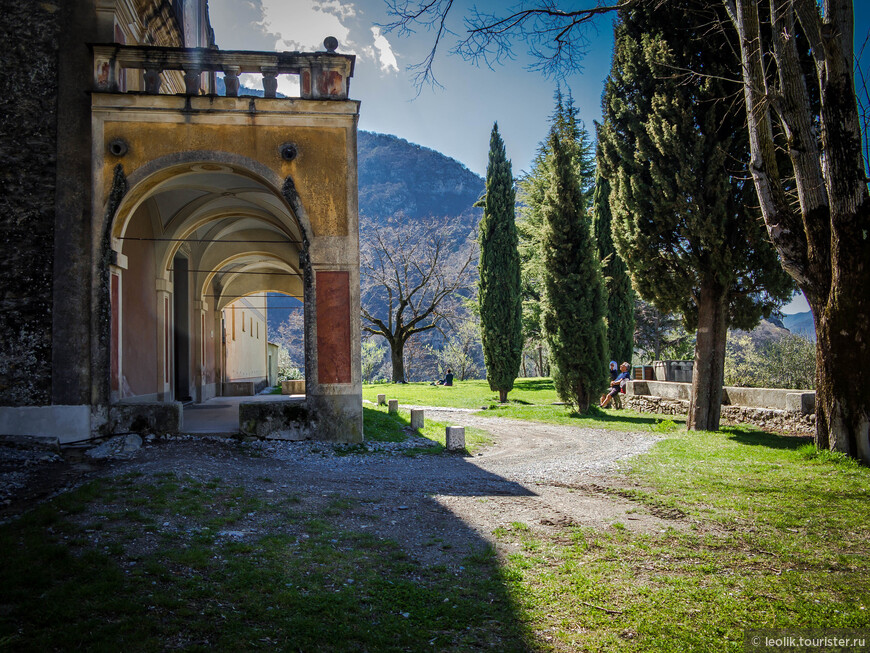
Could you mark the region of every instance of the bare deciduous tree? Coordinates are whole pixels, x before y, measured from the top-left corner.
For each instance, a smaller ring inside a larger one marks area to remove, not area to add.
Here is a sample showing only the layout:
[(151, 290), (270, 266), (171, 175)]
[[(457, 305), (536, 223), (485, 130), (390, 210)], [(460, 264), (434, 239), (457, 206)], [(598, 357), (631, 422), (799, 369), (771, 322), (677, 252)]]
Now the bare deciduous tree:
[(390, 349), (393, 382), (405, 383), (404, 352), (405, 344), (415, 335), (435, 329), (454, 315), (459, 303), (459, 292), (470, 287), (473, 282), (475, 247), (468, 235), (458, 234), (443, 221), (426, 225), (392, 218), (385, 225), (365, 227), (361, 241), (362, 330), (386, 339)]

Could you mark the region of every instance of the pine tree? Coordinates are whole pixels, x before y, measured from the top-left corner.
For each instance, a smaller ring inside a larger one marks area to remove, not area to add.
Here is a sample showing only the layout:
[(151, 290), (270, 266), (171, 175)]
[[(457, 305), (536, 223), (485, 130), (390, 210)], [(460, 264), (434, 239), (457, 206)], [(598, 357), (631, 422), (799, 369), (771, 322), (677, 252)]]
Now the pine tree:
[[(552, 168), (552, 152), (549, 146), (549, 139), (545, 139), (540, 145), (530, 171), (518, 181), (519, 213), (517, 224), (521, 265), (523, 308), (523, 333), (526, 342), (534, 348), (539, 368), (545, 368), (541, 345), (544, 338), (541, 320), (541, 311), (543, 291), (543, 241), (544, 222), (541, 211)], [(564, 147), (570, 151), (571, 167), (582, 193), (584, 208), (589, 209), (594, 189), (594, 159), (591, 141), (585, 127), (580, 119), (571, 94), (564, 96), (560, 87), (555, 92), (555, 108), (550, 120), (551, 126), (557, 133)]]
[(515, 191), (510, 162), (506, 157), (506, 150), (496, 124), (492, 128), (483, 215), (479, 225), (480, 256), (479, 271), (479, 299), (481, 322), (481, 335), (488, 382), (492, 391), (499, 391), (499, 402), (505, 402), (518, 374), (522, 353), (522, 319), (520, 265), (515, 217)]
[(633, 356), (635, 320), (634, 293), (625, 263), (614, 248), (611, 230), (611, 213), (609, 203), (610, 187), (607, 179), (597, 174), (593, 203), (593, 232), (602, 266), (607, 296), (607, 329), (609, 358), (618, 362), (631, 362)]
[(587, 412), (591, 400), (606, 383), (606, 329), (604, 321), (606, 307), (601, 269), (582, 193), (572, 166), (569, 148), (564, 146), (554, 126), (548, 144), (552, 153), (552, 167), (541, 210), (544, 221), (543, 251), (544, 255), (544, 284), (543, 325), (551, 356), (554, 384), (560, 397), (581, 412)]
[(678, 0), (665, 4), (642, 3), (620, 12), (612, 67), (603, 98), (604, 123), (599, 131), (599, 171), (611, 184), (610, 204), (615, 247), (627, 265), (637, 293), (665, 313), (681, 313), (688, 331), (697, 330), (693, 383), (688, 422), (690, 429), (714, 430), (718, 428), (724, 367), (725, 341), (728, 325), (747, 330), (791, 295), (792, 284), (784, 274), (755, 209), (759, 202), (748, 180), (748, 147), (740, 83), (731, 81), (740, 78), (739, 43), (729, 43), (727, 33), (708, 26), (727, 19), (716, 13), (723, 10), (698, 0)]

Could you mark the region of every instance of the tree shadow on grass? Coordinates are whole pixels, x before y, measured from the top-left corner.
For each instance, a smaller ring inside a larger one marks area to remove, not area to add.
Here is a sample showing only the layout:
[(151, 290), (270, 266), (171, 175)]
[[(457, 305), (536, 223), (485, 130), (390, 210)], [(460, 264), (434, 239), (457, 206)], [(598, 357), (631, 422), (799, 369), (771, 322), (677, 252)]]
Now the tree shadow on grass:
[(552, 380), (548, 378), (530, 378), (525, 379), (515, 379), (513, 390), (531, 391), (552, 390), (554, 389)]
[(804, 445), (813, 443), (813, 438), (810, 436), (790, 436), (771, 433), (760, 430), (735, 427), (721, 427), (720, 432), (726, 434), (730, 440), (742, 444), (752, 446), (762, 446), (774, 449), (791, 450), (795, 450)]
[(633, 415), (628, 414), (623, 410), (616, 410), (609, 412), (592, 406), (587, 413), (579, 413), (573, 410), (569, 416), (580, 421), (589, 421), (607, 423), (625, 423), (641, 425), (655, 425), (666, 420), (684, 422), (685, 418), (681, 416), (657, 414), (650, 414), (649, 416)]

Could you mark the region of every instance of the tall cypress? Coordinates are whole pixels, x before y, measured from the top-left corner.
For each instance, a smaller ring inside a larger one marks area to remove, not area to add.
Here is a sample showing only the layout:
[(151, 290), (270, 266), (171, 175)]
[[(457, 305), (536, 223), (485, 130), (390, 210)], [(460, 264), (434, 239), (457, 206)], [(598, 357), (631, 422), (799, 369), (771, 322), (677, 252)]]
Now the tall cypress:
[(542, 207), (544, 222), (544, 286), (543, 325), (551, 356), (554, 384), (561, 399), (576, 407), (579, 412), (587, 412), (591, 400), (606, 383), (606, 355), (607, 345), (605, 321), (606, 305), (601, 269), (582, 192), (571, 164), (570, 151), (552, 128), (549, 143), (552, 154), (552, 168)]
[[(523, 330), (526, 343), (537, 349), (537, 360), (539, 368), (544, 369), (542, 349), (543, 331), (541, 320), (541, 307), (543, 287), (543, 220), (541, 209), (552, 169), (552, 152), (549, 148), (549, 135), (540, 145), (531, 168), (518, 182), (519, 212), (517, 226), (520, 242), (519, 247), (520, 251), (523, 303)], [(594, 188), (595, 165), (591, 141), (569, 91), (566, 97), (558, 87), (555, 94), (555, 107), (549, 123), (559, 136), (564, 148), (570, 151), (571, 166), (584, 200), (584, 206), (590, 207)]]
[(515, 191), (510, 162), (506, 156), (505, 146), (495, 122), (491, 135), (483, 216), (479, 224), (480, 261), (479, 266), (479, 300), (481, 320), (481, 334), (488, 381), (491, 389), (499, 392), (499, 402), (505, 402), (518, 374), (522, 355), (522, 317), (520, 264), (515, 216)]
[(609, 204), (610, 186), (606, 178), (597, 174), (593, 202), (593, 232), (602, 266), (607, 297), (607, 331), (609, 358), (620, 363), (624, 361), (631, 362), (633, 356), (635, 320), (634, 293), (625, 263), (614, 248), (611, 230), (611, 213)]

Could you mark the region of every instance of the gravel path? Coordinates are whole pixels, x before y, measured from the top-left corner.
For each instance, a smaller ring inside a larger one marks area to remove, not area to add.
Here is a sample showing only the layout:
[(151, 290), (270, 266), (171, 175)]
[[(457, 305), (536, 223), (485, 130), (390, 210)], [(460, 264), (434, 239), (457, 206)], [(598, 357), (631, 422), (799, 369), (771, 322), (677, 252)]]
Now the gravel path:
[[(491, 433), (494, 443), (473, 456), (439, 455), (403, 456), (403, 449), (432, 443), (414, 436), (405, 443), (365, 443), (370, 452), (357, 453), (323, 443), (270, 441), (247, 443), (193, 436), (152, 440), (126, 459), (68, 462), (82, 480), (96, 476), (140, 472), (145, 479), (170, 471), (202, 480), (218, 478), (269, 498), (292, 494), (303, 498), (313, 510), (338, 497), (352, 498), (357, 507), (340, 518), (343, 528), (360, 529), (399, 541), (407, 551), (425, 563), (449, 563), (484, 543), (494, 543), (493, 530), (519, 521), (537, 530), (559, 530), (570, 524), (602, 528), (618, 521), (631, 530), (650, 531), (673, 525), (672, 515), (654, 514), (610, 490), (617, 461), (644, 452), (657, 440), (652, 434), (572, 427), (476, 416), (465, 410), (426, 408), (427, 419), (479, 428)], [(0, 496), (14, 497), (4, 511), (7, 517), (26, 506), (21, 499), (39, 500), (38, 494), (21, 492), (22, 481), (19, 449), (0, 447)], [(252, 534), (265, 531), (268, 520), (252, 513), (237, 531)], [(57, 459), (42, 452), (32, 454), (32, 460), (57, 467)], [(54, 467), (51, 474), (33, 475), (33, 481), (59, 475)], [(433, 541), (448, 542), (449, 546), (426, 546)]]

